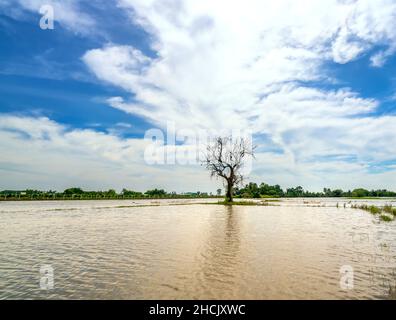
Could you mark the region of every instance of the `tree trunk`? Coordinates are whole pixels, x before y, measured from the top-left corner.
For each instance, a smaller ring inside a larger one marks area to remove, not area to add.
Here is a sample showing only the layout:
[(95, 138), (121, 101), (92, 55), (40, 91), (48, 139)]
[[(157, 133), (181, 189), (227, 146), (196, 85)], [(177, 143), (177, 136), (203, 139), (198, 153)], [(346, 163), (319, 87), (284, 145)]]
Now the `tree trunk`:
[(232, 202), (233, 200), (233, 190), (232, 190), (233, 188), (232, 183), (229, 181), (227, 181), (226, 199), (226, 202)]

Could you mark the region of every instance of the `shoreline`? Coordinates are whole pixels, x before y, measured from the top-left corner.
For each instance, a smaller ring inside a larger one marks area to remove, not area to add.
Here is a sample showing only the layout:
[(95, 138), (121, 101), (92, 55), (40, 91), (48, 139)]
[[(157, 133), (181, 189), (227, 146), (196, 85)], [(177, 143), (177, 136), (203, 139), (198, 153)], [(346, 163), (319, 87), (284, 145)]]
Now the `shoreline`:
[[(185, 196), (187, 197), (179, 196), (181, 197), (171, 197), (149, 198), (141, 197), (143, 198), (76, 198), (35, 198), (0, 198), (0, 202), (11, 202), (13, 201), (18, 202), (27, 201), (25, 202), (42, 201), (108, 201), (112, 200), (116, 201), (131, 200), (183, 200), (208, 199), (224, 199), (224, 196), (192, 197)], [(258, 201), (281, 201), (285, 199), (302, 199), (306, 200), (308, 199), (312, 200), (325, 199), (332, 199), (347, 200), (351, 201), (356, 200), (389, 200), (396, 201), (396, 197), (330, 197), (276, 197), (270, 198), (264, 197), (262, 198), (234, 198), (235, 202), (239, 202), (239, 200)]]

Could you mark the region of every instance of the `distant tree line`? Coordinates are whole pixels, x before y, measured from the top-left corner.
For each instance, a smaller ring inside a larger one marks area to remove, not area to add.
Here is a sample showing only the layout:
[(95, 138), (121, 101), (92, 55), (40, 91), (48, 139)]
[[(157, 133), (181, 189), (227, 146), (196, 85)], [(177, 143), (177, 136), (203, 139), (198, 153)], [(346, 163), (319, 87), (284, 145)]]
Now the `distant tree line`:
[(75, 187), (73, 188), (69, 188), (61, 192), (53, 191), (51, 190), (47, 191), (35, 190), (30, 189), (21, 191), (9, 190), (0, 191), (0, 200), (64, 200), (81, 200), (110, 199), (136, 199), (159, 198), (197, 198), (210, 197), (213, 195), (207, 193), (198, 191), (196, 192), (191, 192), (180, 194), (173, 192), (169, 193), (162, 189), (155, 189), (142, 192), (124, 189), (119, 193), (112, 189), (105, 191), (85, 191), (80, 188)]
[(303, 187), (299, 186), (292, 188), (288, 188), (284, 190), (278, 185), (274, 185), (272, 186), (265, 183), (258, 185), (255, 183), (250, 183), (241, 188), (237, 188), (235, 191), (235, 197), (242, 198), (251, 198), (274, 197), (347, 197), (351, 198), (356, 197), (356, 198), (369, 197), (396, 197), (396, 192), (390, 191), (384, 189), (380, 190), (368, 190), (361, 188), (345, 191), (338, 189), (331, 190), (330, 188), (324, 188), (322, 192), (311, 192), (303, 189)]
[[(153, 189), (142, 192), (124, 189), (118, 193), (112, 189), (105, 191), (84, 191), (83, 189), (74, 187), (75, 188), (69, 188), (61, 192), (51, 190), (47, 191), (34, 190), (30, 189), (22, 191), (8, 190), (0, 191), (0, 200), (81, 200), (110, 199), (135, 199), (180, 198), (198, 198), (221, 197), (222, 189), (217, 189), (216, 194), (198, 191), (185, 193), (167, 192), (163, 189)], [(258, 184), (256, 183), (250, 183), (241, 188), (236, 188), (233, 190), (235, 198), (267, 198), (272, 197), (276, 198), (287, 197), (345, 197), (352, 198), (375, 197), (396, 197), (396, 192), (385, 190), (367, 190), (362, 188), (346, 191), (339, 189), (324, 188), (322, 192), (312, 192), (305, 190), (300, 186), (292, 188), (283, 189), (278, 185), (269, 185), (265, 183)]]

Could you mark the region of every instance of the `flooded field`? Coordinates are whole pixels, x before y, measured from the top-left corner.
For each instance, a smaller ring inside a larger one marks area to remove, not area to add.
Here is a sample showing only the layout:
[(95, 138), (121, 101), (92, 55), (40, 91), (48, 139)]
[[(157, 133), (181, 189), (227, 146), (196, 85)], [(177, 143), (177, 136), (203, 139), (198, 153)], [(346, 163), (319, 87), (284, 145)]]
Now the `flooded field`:
[[(219, 200), (196, 200), (84, 201), (0, 202), (0, 299), (385, 299), (396, 282), (396, 222), (384, 222), (367, 212), (350, 207), (354, 204), (396, 205), (395, 200), (289, 199), (266, 202), (267, 206), (224, 206), (212, 203)], [(43, 266), (53, 269), (53, 289), (47, 290), (39, 285), (44, 275), (39, 272)]]

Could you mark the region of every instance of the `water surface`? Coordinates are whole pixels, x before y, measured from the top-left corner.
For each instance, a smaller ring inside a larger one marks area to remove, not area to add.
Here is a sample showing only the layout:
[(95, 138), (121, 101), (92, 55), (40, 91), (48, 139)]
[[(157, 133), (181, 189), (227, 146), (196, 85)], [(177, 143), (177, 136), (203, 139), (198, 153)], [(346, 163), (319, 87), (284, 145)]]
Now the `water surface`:
[[(238, 299), (386, 299), (390, 287), (396, 283), (396, 222), (379, 222), (377, 218), (364, 211), (349, 208), (353, 202), (336, 199), (287, 199), (280, 202), (270, 202), (270, 206), (238, 206), (230, 207), (203, 203), (199, 200), (122, 201), (72, 201), (0, 202), (0, 299)], [(51, 265), (54, 270), (54, 290), (40, 290), (40, 270), (42, 265)], [(353, 267), (353, 289), (345, 290), (340, 287), (340, 268), (345, 265)]]

